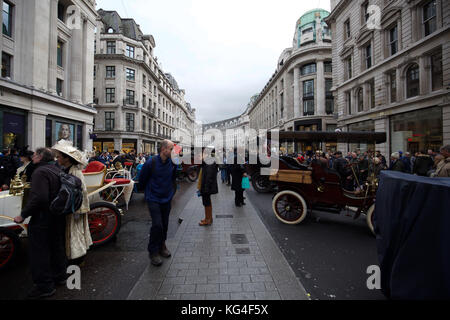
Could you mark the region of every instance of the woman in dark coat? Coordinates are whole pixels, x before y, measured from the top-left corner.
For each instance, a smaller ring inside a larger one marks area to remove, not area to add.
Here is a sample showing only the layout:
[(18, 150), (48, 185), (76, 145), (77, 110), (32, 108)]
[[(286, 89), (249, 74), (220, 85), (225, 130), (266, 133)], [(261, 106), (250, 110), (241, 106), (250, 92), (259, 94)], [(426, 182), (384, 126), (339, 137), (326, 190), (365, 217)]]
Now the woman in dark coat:
[(240, 206), (245, 205), (244, 200), (242, 185), (242, 178), (247, 175), (246, 173), (243, 165), (237, 164), (237, 160), (235, 156), (235, 160), (234, 163), (231, 167), (231, 172), (232, 180), (231, 189), (235, 191), (235, 205), (238, 207), (242, 207)]
[(200, 193), (202, 197), (203, 206), (205, 207), (205, 219), (198, 224), (201, 226), (207, 226), (211, 225), (213, 221), (212, 214), (212, 210), (211, 195), (218, 193), (218, 186), (217, 182), (218, 166), (216, 163), (212, 164), (206, 164), (204, 160), (201, 167), (201, 179), (199, 189)]

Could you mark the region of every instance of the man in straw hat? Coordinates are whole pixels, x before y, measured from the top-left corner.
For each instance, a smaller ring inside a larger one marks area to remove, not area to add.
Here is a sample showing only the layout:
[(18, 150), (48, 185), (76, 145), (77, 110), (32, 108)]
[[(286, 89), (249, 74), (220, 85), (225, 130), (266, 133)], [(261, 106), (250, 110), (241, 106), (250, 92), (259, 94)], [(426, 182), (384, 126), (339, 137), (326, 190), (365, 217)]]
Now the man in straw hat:
[(54, 165), (54, 155), (50, 149), (46, 148), (40, 148), (33, 154), (32, 159), (35, 169), (31, 177), (31, 189), (28, 201), (26, 205), (22, 210), (21, 215), (15, 218), (14, 221), (19, 224), (29, 217), (31, 217), (28, 229), (30, 256), (30, 266), (34, 285), (28, 296), (29, 299), (36, 299), (51, 296), (55, 293), (55, 284), (60, 284), (65, 283), (67, 262), (64, 245), (65, 237), (65, 217), (51, 214), (50, 209), (50, 204), (56, 197), (60, 188), (60, 182), (58, 174), (61, 170)]
[(88, 194), (82, 170), (87, 164), (87, 160), (84, 154), (73, 146), (71, 141), (61, 140), (52, 148), (55, 151), (57, 160), (59, 165), (65, 173), (70, 174), (80, 179), (82, 183), (83, 197), (83, 201), (80, 209), (73, 214), (66, 216), (66, 253), (67, 257), (73, 264), (77, 264), (81, 263), (89, 248), (93, 244), (89, 228), (88, 217), (88, 213), (90, 209)]

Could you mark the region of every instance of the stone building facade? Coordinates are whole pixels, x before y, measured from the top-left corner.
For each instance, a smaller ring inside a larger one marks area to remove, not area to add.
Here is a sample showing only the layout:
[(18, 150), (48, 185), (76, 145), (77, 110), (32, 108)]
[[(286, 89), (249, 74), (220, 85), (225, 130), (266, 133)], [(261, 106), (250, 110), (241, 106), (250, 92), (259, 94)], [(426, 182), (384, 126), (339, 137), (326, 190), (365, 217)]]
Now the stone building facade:
[[(330, 30), (324, 20), (330, 13), (320, 8), (306, 12), (297, 22), (292, 47), (284, 50), (279, 59), (277, 69), (263, 89), (254, 99), (249, 111), (250, 127), (257, 130), (262, 129), (278, 129), (282, 131), (334, 131), (336, 127), (333, 96), (331, 90), (333, 84), (332, 71), (331, 35)], [(281, 151), (290, 153), (317, 149), (320, 146), (310, 143), (284, 143)], [(333, 150), (337, 146), (330, 144), (322, 147)]]
[(71, 139), (80, 150), (92, 150), (92, 141), (89, 137), (93, 127), (93, 118), (96, 112), (92, 105), (93, 100), (92, 93), (93, 88), (92, 71), (94, 64), (94, 39), (96, 19), (95, 0), (1, 0), (0, 4), (4, 12), (0, 17), (3, 26), (0, 42), (0, 50), (2, 54), (2, 71), (0, 81), (0, 148), (22, 148), (28, 145), (31, 150), (45, 146), (50, 147), (61, 138)]
[(132, 19), (123, 19), (114, 11), (107, 11), (100, 9), (96, 37), (95, 66), (95, 89), (94, 94), (95, 106), (98, 111), (95, 120), (95, 140), (94, 145), (97, 150), (117, 150), (126, 152), (134, 149), (138, 152), (157, 153), (158, 145), (162, 140), (171, 138), (175, 128), (192, 136), (195, 119), (195, 111), (184, 99), (185, 91), (179, 88), (175, 78), (161, 69), (154, 54), (155, 42), (153, 36), (143, 34), (138, 24)]
[[(345, 131), (374, 131), (387, 133), (387, 143), (375, 146), (383, 153), (388, 154), (399, 150), (413, 152), (430, 149), (438, 152), (441, 145), (450, 143), (450, 99), (449, 95), (450, 75), (450, 2), (443, 0), (331, 0), (332, 13), (325, 20), (332, 29), (333, 39), (333, 92), (338, 113), (338, 127)], [(345, 152), (359, 148), (363, 150), (376, 148), (369, 145), (349, 145), (341, 144), (338, 149)]]

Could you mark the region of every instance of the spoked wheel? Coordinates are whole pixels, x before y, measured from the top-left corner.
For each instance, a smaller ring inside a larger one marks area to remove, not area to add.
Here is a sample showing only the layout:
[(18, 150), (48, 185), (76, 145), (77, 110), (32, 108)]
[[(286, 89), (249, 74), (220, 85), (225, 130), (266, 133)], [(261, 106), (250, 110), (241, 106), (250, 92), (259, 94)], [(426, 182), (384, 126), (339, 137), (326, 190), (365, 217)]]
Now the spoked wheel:
[(366, 217), (366, 221), (368, 226), (373, 234), (375, 235), (374, 226), (374, 214), (375, 204), (374, 204), (367, 210)]
[(284, 223), (293, 225), (301, 223), (305, 219), (307, 215), (307, 205), (303, 197), (299, 194), (295, 192), (291, 191), (283, 191), (276, 194), (273, 200), (272, 205), (275, 215), (278, 219)]
[(251, 180), (253, 188), (259, 193), (267, 193), (271, 191), (272, 189), (271, 183), (269, 179), (269, 176), (260, 175), (259, 173), (253, 175)]
[(6, 269), (6, 268), (15, 258), (20, 245), (20, 241), (17, 234), (10, 230), (5, 228), (0, 228), (0, 270)]
[(189, 181), (193, 182), (197, 181), (199, 172), (198, 172), (197, 168), (190, 168), (187, 173), (187, 177)]
[(114, 204), (106, 202), (99, 202), (91, 204), (89, 214), (88, 213), (89, 226), (93, 243), (93, 246), (98, 246), (103, 245), (113, 240), (119, 231), (121, 226), (121, 217), (120, 212)]

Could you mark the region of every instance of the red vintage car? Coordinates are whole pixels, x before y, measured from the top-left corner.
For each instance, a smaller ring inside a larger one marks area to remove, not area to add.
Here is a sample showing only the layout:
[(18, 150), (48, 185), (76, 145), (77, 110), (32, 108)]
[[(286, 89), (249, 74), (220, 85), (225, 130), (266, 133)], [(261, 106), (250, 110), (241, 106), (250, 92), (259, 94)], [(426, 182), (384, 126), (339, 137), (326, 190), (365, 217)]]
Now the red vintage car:
[[(287, 224), (299, 224), (305, 219), (309, 211), (313, 209), (339, 214), (346, 208), (355, 212), (355, 220), (362, 214), (366, 214), (368, 227), (373, 231), (373, 223), (372, 216), (374, 210), (375, 198), (378, 183), (374, 172), (369, 172), (368, 178), (360, 190), (353, 192), (343, 188), (343, 179), (336, 170), (331, 169), (319, 159), (313, 160), (309, 165), (300, 163), (292, 157), (283, 156), (279, 158), (279, 170), (268, 178), (270, 182), (276, 183), (276, 193), (273, 199), (272, 206), (274, 213), (279, 220)], [(325, 142), (348, 143), (364, 143), (377, 144), (386, 142), (386, 133), (364, 132), (279, 132), (280, 143), (287, 141), (297, 142), (301, 141), (327, 143)], [(267, 138), (270, 140), (270, 133)]]

